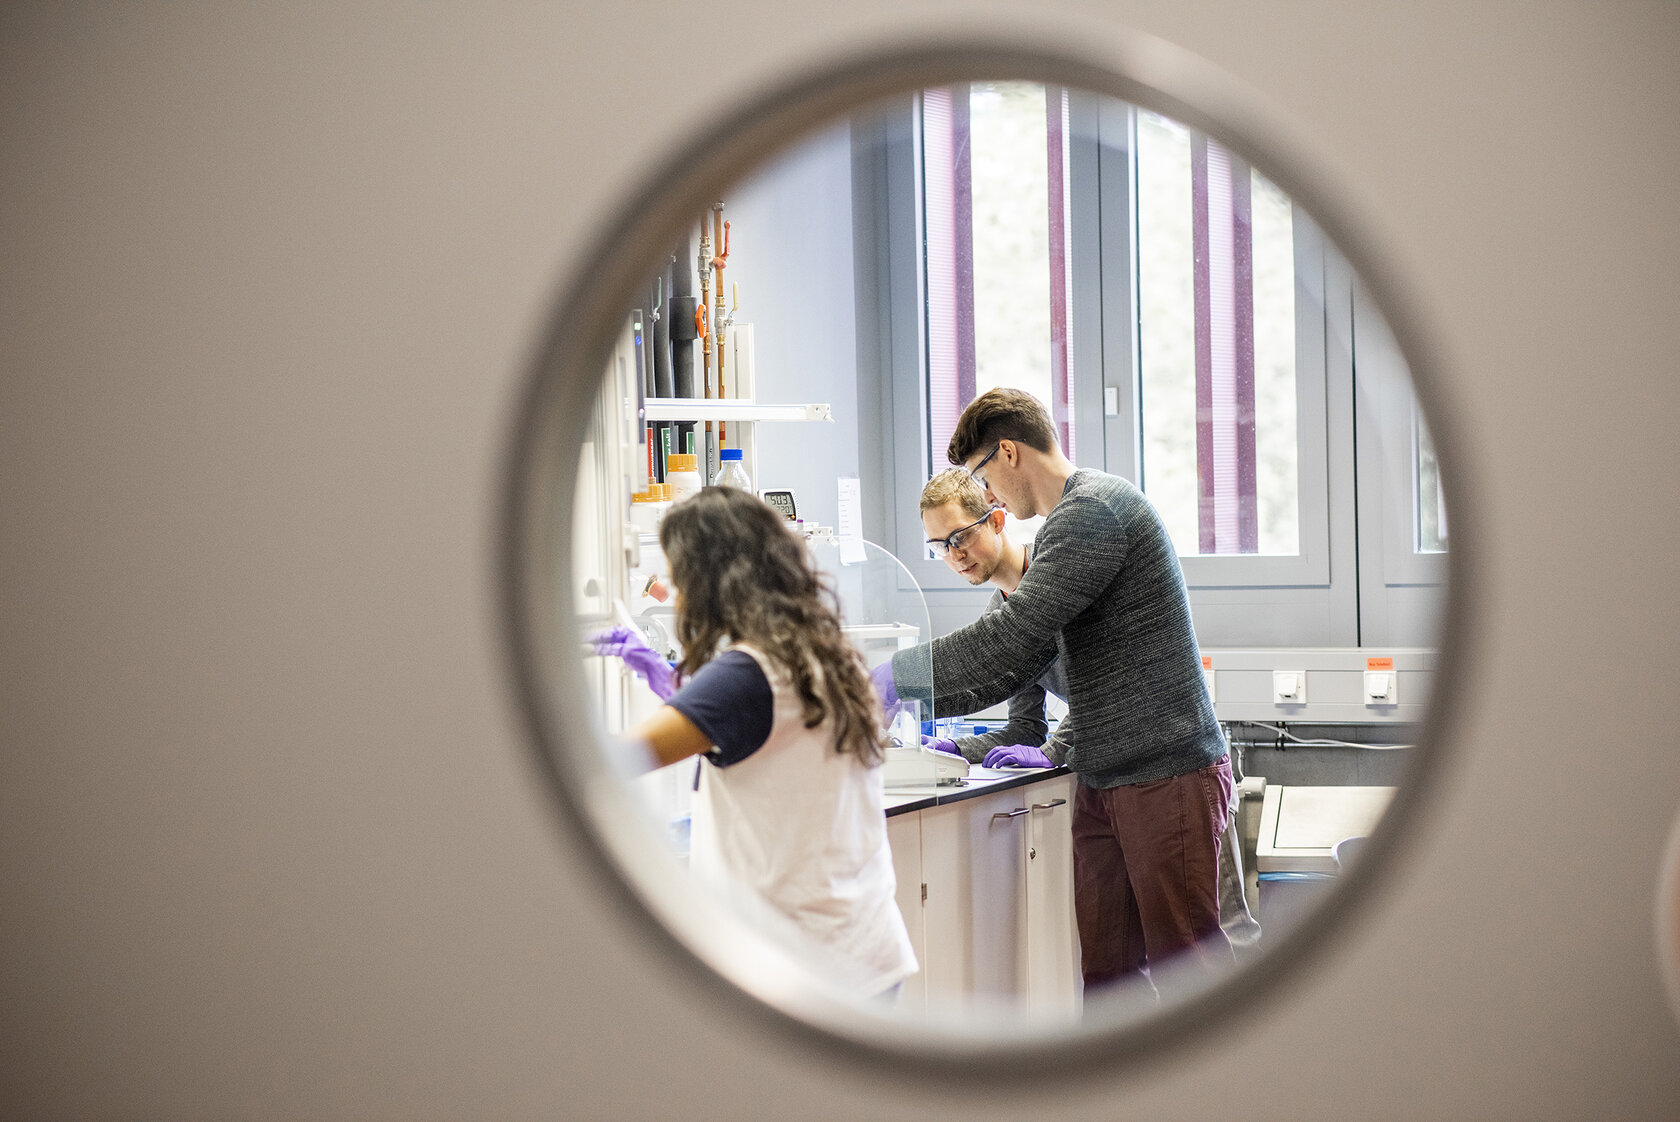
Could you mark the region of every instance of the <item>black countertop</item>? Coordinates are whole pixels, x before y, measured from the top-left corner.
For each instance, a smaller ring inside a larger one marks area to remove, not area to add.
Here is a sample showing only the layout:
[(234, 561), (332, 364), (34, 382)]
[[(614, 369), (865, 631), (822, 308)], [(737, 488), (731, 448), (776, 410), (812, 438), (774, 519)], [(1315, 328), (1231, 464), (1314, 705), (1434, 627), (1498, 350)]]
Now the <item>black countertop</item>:
[(1059, 766), (1046, 769), (1015, 769), (995, 773), (997, 778), (982, 778), (973, 775), (956, 786), (890, 788), (885, 792), (888, 817), (954, 803), (988, 794), (1022, 787), (1071, 773), (1067, 767)]

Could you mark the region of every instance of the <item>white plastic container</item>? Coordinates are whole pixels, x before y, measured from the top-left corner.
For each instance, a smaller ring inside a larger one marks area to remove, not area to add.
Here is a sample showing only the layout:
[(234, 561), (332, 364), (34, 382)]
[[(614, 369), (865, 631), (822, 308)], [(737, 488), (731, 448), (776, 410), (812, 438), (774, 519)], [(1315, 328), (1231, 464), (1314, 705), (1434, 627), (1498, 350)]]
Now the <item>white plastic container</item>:
[(657, 533), (660, 510), (657, 498), (652, 489), (660, 485), (652, 484), (649, 491), (639, 492), (632, 495), (630, 514), (630, 521), (640, 533), (647, 534)]
[(752, 483), (744, 467), (742, 450), (738, 448), (727, 448), (720, 451), (721, 466), (715, 481), (716, 485), (732, 487), (753, 494)]
[(701, 489), (702, 483), (698, 472), (696, 454), (673, 453), (668, 456), (666, 483), (671, 492), (670, 498), (673, 503), (677, 502), (696, 493)]

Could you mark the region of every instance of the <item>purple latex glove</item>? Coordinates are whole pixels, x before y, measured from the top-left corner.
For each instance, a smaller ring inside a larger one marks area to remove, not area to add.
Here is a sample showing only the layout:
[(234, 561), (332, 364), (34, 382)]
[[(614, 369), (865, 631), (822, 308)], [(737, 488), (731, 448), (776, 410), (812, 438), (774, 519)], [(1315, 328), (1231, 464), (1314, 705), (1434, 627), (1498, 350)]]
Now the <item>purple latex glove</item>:
[(670, 664), (653, 649), (637, 629), (620, 625), (594, 635), (591, 640), (595, 654), (621, 658), (628, 667), (645, 681), (654, 694), (662, 700), (670, 698), (676, 691), (675, 673)]
[(882, 703), (884, 718), (889, 724), (899, 711), (908, 708), (908, 703), (902, 702), (897, 694), (893, 675), (891, 658), (874, 667), (870, 675), (872, 684)]
[(1026, 745), (998, 746), (987, 754), (981, 766), (988, 768), (1017, 767), (1048, 768), (1055, 765), (1040, 748)]
[(921, 738), (921, 747), (949, 754), (961, 756), (962, 754), (956, 745), (953, 739), (941, 737), (932, 737), (924, 734)]

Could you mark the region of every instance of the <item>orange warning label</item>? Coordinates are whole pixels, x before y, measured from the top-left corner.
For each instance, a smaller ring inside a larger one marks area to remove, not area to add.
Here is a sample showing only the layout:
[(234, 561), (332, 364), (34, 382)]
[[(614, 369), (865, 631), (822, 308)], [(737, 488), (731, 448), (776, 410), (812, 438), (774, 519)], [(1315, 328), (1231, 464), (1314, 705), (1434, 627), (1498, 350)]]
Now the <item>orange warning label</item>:
[(1212, 669), (1212, 661), (1211, 656), (1204, 655), (1201, 659), (1203, 670)]
[(1373, 657), (1367, 659), (1367, 671), (1394, 670), (1394, 662), (1392, 657)]

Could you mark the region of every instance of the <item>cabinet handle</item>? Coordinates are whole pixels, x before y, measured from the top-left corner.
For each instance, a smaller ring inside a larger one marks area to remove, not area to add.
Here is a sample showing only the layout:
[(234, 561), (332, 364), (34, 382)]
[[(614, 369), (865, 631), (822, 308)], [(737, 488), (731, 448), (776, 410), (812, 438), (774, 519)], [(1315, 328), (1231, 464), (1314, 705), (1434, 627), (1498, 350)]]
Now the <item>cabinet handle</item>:
[(1067, 800), (1062, 798), (1058, 798), (1050, 802), (1041, 804), (1033, 804), (1031, 809), (1038, 810), (1049, 809), (1066, 804)]
[(1029, 808), (1024, 807), (1008, 812), (997, 812), (992, 815), (993, 821), (1000, 818), (1009, 819), (1021, 815), (1029, 813)]

